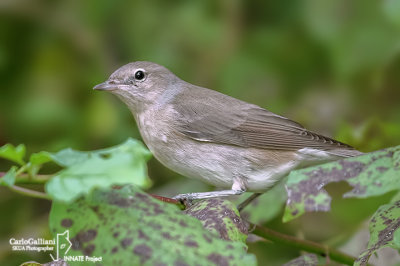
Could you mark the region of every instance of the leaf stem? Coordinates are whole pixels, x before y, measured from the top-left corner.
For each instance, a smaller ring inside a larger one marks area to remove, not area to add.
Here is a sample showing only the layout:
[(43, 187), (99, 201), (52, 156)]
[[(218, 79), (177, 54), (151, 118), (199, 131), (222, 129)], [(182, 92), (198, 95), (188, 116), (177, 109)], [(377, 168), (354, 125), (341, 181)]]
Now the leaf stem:
[(300, 239), (293, 236), (287, 235), (258, 225), (250, 224), (250, 228), (254, 228), (252, 233), (274, 242), (279, 243), (290, 246), (306, 251), (320, 255), (324, 257), (327, 257), (335, 261), (348, 265), (353, 265), (355, 258), (340, 251), (325, 245), (307, 240)]
[(17, 193), (27, 196), (43, 199), (50, 200), (52, 199), (46, 194), (42, 192), (37, 191), (14, 185), (9, 187), (11, 190)]
[[(19, 174), (17, 173), (16, 183), (21, 184), (43, 184), (47, 182), (53, 175), (36, 175), (31, 177), (30, 175), (25, 173)], [(5, 172), (0, 172), (0, 178), (4, 176), (7, 173)]]

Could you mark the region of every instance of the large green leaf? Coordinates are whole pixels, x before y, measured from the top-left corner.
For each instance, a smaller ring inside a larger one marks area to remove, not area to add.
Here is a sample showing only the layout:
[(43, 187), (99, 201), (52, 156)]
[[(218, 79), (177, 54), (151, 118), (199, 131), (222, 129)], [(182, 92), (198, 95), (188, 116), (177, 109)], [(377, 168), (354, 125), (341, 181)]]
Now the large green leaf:
[[(62, 233), (68, 229), (72, 247), (66, 255), (71, 256), (75, 255), (102, 256), (102, 265), (256, 265), (255, 257), (246, 253), (246, 246), (241, 242), (223, 240), (218, 235), (203, 228), (201, 222), (194, 218), (182, 213), (177, 206), (161, 202), (142, 192), (133, 186), (125, 186), (120, 189), (109, 189), (97, 190), (69, 205), (61, 202), (54, 202), (50, 214), (50, 226), (52, 234)], [(72, 265), (80, 265), (76, 262), (68, 262)]]
[(46, 192), (54, 199), (67, 202), (70, 202), (80, 196), (89, 193), (94, 187), (107, 187), (117, 184), (133, 184), (145, 189), (150, 186), (151, 182), (147, 175), (146, 161), (150, 158), (150, 153), (139, 141), (128, 139), (126, 142), (118, 146), (98, 151), (84, 152), (67, 149), (51, 155), (52, 160), (61, 166), (67, 167), (46, 183)]
[(25, 145), (21, 144), (16, 147), (11, 144), (5, 144), (4, 146), (0, 147), (0, 158), (3, 158), (17, 163), (21, 165), (25, 164), (23, 159), (25, 155), (26, 151)]
[(300, 216), (305, 212), (318, 211), (326, 211), (330, 210), (330, 206), (331, 198), (324, 188), (325, 185), (332, 182), (346, 181), (354, 188), (343, 197), (352, 197), (363, 198), (373, 196), (381, 195), (390, 191), (400, 189), (400, 183), (398, 179), (400, 175), (400, 146), (397, 146), (357, 157), (349, 158), (317, 166), (291, 172), (288, 178), (287, 186), (288, 200), (283, 220), (288, 221)]
[(361, 254), (355, 263), (355, 265), (367, 265), (369, 259), (372, 254), (379, 249), (385, 247), (390, 247), (400, 249), (400, 230), (397, 229), (400, 227), (400, 201), (395, 201), (393, 203), (381, 206), (374, 215), (371, 220), (369, 225), (370, 237), (367, 249)]

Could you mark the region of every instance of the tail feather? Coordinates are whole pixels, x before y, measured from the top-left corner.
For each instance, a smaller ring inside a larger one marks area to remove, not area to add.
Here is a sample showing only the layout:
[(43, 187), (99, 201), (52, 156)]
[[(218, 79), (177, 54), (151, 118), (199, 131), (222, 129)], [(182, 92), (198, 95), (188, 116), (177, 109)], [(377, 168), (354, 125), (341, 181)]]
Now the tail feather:
[(354, 149), (334, 149), (332, 150), (327, 150), (326, 152), (333, 155), (343, 157), (353, 157), (363, 155), (364, 153)]

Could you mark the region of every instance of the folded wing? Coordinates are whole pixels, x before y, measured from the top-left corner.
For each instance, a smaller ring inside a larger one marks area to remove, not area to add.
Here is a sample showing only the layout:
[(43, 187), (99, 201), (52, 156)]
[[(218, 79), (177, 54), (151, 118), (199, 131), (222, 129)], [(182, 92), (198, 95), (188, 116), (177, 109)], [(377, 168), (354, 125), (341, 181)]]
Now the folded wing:
[(299, 124), (284, 117), (280, 116), (260, 107), (242, 102), (234, 104), (230, 107), (223, 104), (217, 101), (203, 102), (194, 101), (187, 104), (180, 104), (177, 111), (181, 116), (177, 118), (178, 130), (182, 133), (191, 138), (200, 141), (204, 141), (238, 146), (243, 147), (252, 147), (261, 149), (284, 150), (299, 150), (303, 148), (312, 148), (327, 151), (331, 151), (336, 155), (347, 157), (361, 154), (350, 146), (343, 143), (307, 130)]

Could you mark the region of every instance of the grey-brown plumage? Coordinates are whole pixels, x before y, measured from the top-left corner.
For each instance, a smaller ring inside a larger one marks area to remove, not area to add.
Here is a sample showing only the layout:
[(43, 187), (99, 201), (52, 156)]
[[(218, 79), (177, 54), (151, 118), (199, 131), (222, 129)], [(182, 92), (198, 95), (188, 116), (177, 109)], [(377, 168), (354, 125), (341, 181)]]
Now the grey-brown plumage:
[[(223, 188), (232, 188), (229, 191), (191, 194), (191, 197), (198, 198), (239, 194), (247, 190), (261, 192), (266, 190), (293, 169), (340, 158), (360, 155), (360, 152), (343, 143), (307, 130), (299, 124), (260, 107), (234, 98), (215, 91), (193, 85), (180, 79), (164, 67), (150, 62), (135, 62), (123, 66), (111, 75), (108, 81), (96, 86), (95, 89), (108, 90), (115, 94), (128, 105), (136, 120), (143, 139), (158, 160), (171, 169), (186, 176), (199, 179)], [(179, 198), (189, 196), (185, 194)]]
[(360, 153), (348, 145), (324, 136), (309, 131), (299, 124), (284, 117), (280, 116), (260, 107), (250, 104), (211, 90), (200, 88), (184, 92), (176, 96), (174, 100), (177, 112), (181, 114), (179, 120), (179, 131), (189, 137), (201, 141), (207, 141), (249, 148), (249, 147), (273, 150), (298, 150), (304, 148), (313, 148), (326, 151), (332, 154), (345, 157), (349, 156), (353, 156)]

